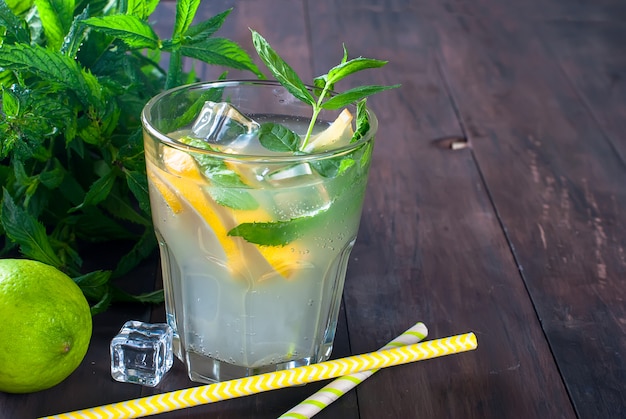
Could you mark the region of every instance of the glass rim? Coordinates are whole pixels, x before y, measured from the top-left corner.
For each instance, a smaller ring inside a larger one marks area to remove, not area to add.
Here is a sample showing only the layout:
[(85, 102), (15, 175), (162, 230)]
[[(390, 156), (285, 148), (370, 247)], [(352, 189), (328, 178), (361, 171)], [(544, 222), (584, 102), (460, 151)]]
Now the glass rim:
[[(170, 137), (153, 126), (149, 114), (152, 107), (163, 98), (184, 90), (203, 89), (214, 87), (234, 87), (242, 85), (248, 85), (271, 86), (285, 88), (276, 80), (236, 79), (238, 80), (231, 80), (203, 81), (178, 86), (159, 93), (148, 101), (141, 112), (142, 129), (163, 144), (187, 152), (191, 152), (210, 156), (224, 160), (233, 160), (253, 162), (300, 162), (322, 160), (343, 155), (355, 150), (363, 144), (372, 141), (378, 129), (378, 121), (375, 114), (369, 109), (365, 109), (368, 114), (370, 127), (366, 135), (356, 141), (343, 146), (324, 151), (313, 152), (304, 154), (282, 155), (237, 154), (199, 148), (185, 144)], [(315, 86), (305, 85), (309, 90), (313, 90)], [(348, 105), (354, 107), (355, 103)], [(331, 91), (331, 95), (337, 94)]]

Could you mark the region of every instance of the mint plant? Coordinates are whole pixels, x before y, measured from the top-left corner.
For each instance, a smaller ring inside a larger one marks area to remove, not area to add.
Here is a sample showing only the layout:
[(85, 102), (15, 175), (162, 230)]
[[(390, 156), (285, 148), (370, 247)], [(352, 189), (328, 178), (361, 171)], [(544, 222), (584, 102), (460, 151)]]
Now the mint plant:
[[(348, 60), (348, 53), (345, 45), (343, 50), (344, 54), (340, 64), (330, 69), (327, 73), (314, 78), (313, 84), (316, 88), (313, 92), (309, 90), (301, 79), (288, 63), (284, 60), (258, 32), (251, 30), (254, 47), (262, 61), (281, 85), (296, 98), (312, 107), (312, 117), (306, 135), (298, 144), (294, 144), (296, 137), (291, 133), (279, 128), (264, 128), (272, 133), (272, 139), (266, 141), (260, 140), (270, 149), (277, 148), (273, 151), (303, 151), (311, 138), (312, 132), (320, 112), (325, 109), (332, 110), (340, 109), (363, 100), (367, 97), (380, 92), (398, 87), (399, 85), (386, 86), (374, 85), (361, 86), (331, 95), (335, 88), (335, 84), (350, 75), (366, 69), (377, 68), (387, 65), (387, 61), (360, 57)], [(357, 136), (362, 136), (367, 117), (366, 112), (361, 112), (357, 116)], [(365, 101), (359, 109), (365, 111)], [(360, 138), (356, 136), (353, 140)]]
[[(344, 45), (341, 63), (313, 80), (314, 89), (309, 89), (292, 68), (257, 31), (251, 30), (254, 46), (259, 56), (275, 78), (290, 94), (312, 107), (311, 120), (304, 138), (279, 123), (265, 123), (261, 125), (259, 140), (262, 145), (269, 150), (277, 152), (291, 152), (295, 154), (304, 154), (320, 112), (325, 109), (336, 110), (356, 103), (356, 127), (351, 142), (357, 141), (369, 131), (369, 122), (366, 104), (367, 97), (380, 92), (398, 87), (399, 85), (386, 86), (370, 85), (353, 88), (340, 93), (334, 92), (335, 84), (350, 75), (362, 70), (385, 66), (386, 61), (360, 57), (349, 60), (347, 50)], [(282, 221), (255, 223), (243, 223), (230, 230), (228, 235), (240, 237), (249, 242), (264, 246), (284, 246), (304, 235), (306, 231), (314, 229), (321, 219), (328, 216), (328, 210), (323, 210), (311, 216), (305, 216)], [(344, 156), (312, 162), (311, 166), (322, 176), (328, 178), (337, 177), (356, 164), (362, 167), (370, 160), (371, 144), (361, 153), (361, 161), (355, 163), (352, 154)]]
[[(0, 0), (0, 83), (2, 98), (0, 117), (0, 180), (3, 186), (0, 222), (0, 255), (7, 255), (19, 251), (26, 257), (42, 261), (58, 268), (72, 276), (92, 303), (92, 313), (103, 311), (114, 301), (154, 302), (162, 299), (161, 291), (140, 295), (128, 295), (112, 281), (128, 272), (157, 248), (150, 216), (140, 119), (141, 110), (147, 101), (162, 90), (197, 80), (194, 72), (183, 72), (182, 59), (188, 57), (208, 63), (252, 72), (260, 78), (262, 74), (245, 51), (232, 41), (214, 36), (229, 14), (227, 10), (205, 21), (192, 23), (201, 0), (177, 0), (174, 29), (171, 37), (162, 40), (148, 21), (159, 0)], [(84, 273), (83, 265), (85, 242), (115, 243), (119, 241), (129, 244), (128, 252), (118, 260), (113, 268), (103, 267)], [(162, 53), (170, 54), (167, 71), (159, 65)]]

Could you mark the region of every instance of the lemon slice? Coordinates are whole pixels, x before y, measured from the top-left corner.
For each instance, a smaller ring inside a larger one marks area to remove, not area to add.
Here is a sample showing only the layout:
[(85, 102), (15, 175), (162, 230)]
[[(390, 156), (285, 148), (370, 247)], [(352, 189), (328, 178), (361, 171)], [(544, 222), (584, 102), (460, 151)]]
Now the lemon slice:
[[(300, 247), (298, 242), (293, 242), (285, 246), (268, 246), (249, 244), (250, 246), (254, 246), (272, 268), (282, 276), (287, 279), (292, 279), (298, 270), (308, 268), (313, 266), (309, 260), (310, 256), (304, 254), (300, 254), (296, 249)], [(243, 223), (264, 222), (270, 222), (275, 221), (265, 209), (261, 207), (254, 210), (240, 210), (232, 211), (236, 226)], [(262, 274), (259, 280), (263, 280), (266, 275)]]
[(305, 152), (322, 151), (330, 149), (335, 143), (343, 142), (347, 145), (353, 135), (352, 122), (353, 117), (348, 109), (344, 109), (332, 124), (322, 132), (311, 137), (308, 143), (304, 149)]
[(150, 180), (159, 192), (163, 198), (174, 214), (179, 214), (183, 209), (183, 204), (174, 191), (151, 170), (147, 170), (147, 175)]
[(272, 217), (262, 208), (247, 211), (226, 209), (215, 202), (203, 189), (207, 181), (199, 170), (193, 157), (182, 151), (166, 147), (163, 151), (163, 160), (167, 171), (158, 170), (149, 166), (148, 176), (174, 214), (179, 214), (186, 209), (186, 204), (198, 213), (215, 234), (226, 255), (226, 263), (233, 276), (243, 275), (260, 281), (267, 278), (275, 277), (277, 273), (286, 278), (292, 278), (296, 267), (307, 266), (290, 247), (259, 246), (246, 242), (241, 238), (228, 236), (228, 231), (240, 223), (272, 221)]
[(232, 224), (224, 210), (209, 197), (202, 189), (200, 182), (206, 182), (196, 165), (192, 157), (182, 151), (166, 148), (164, 150), (163, 161), (168, 171), (157, 171), (151, 168), (148, 172), (149, 177), (167, 204), (175, 214), (181, 214), (185, 209), (185, 203), (198, 213), (215, 234), (226, 256), (229, 269), (233, 273), (245, 270), (245, 262), (239, 244), (231, 237), (227, 235), (229, 230), (228, 226)]
[(297, 250), (297, 243), (292, 243), (284, 247), (276, 246), (260, 246), (259, 251), (272, 267), (286, 279), (293, 279), (299, 270), (310, 269), (314, 267), (313, 263), (310, 260), (310, 253), (306, 254), (299, 254)]

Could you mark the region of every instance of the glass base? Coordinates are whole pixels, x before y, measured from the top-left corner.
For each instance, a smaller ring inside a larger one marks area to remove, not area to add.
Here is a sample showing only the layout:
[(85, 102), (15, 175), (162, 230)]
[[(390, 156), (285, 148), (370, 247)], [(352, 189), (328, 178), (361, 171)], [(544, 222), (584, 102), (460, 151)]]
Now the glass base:
[(185, 365), (186, 363), (189, 378), (195, 382), (211, 384), (260, 374), (310, 365), (315, 362), (310, 358), (304, 358), (281, 363), (252, 368), (240, 366), (221, 361), (193, 352), (186, 352)]

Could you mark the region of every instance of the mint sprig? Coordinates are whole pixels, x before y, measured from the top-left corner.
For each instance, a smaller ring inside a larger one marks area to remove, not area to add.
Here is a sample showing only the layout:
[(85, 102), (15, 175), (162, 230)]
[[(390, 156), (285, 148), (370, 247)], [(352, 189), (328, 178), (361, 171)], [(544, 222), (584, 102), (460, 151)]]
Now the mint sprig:
[(360, 57), (348, 60), (348, 54), (345, 45), (343, 57), (341, 63), (331, 69), (326, 73), (314, 79), (315, 92), (311, 92), (292, 68), (270, 45), (259, 33), (251, 29), (253, 44), (259, 56), (275, 78), (289, 92), (304, 103), (311, 105), (312, 109), (311, 120), (304, 138), (298, 146), (298, 150), (304, 150), (310, 139), (318, 116), (323, 109), (335, 110), (357, 102), (367, 97), (380, 92), (398, 87), (399, 85), (386, 86), (376, 85), (370, 85), (353, 88), (342, 93), (331, 95), (334, 91), (336, 83), (350, 75), (366, 69), (378, 68), (383, 66), (388, 62), (374, 59)]
[[(148, 100), (165, 89), (196, 80), (195, 73), (183, 71), (183, 56), (213, 64), (249, 71), (258, 77), (264, 77), (248, 54), (235, 42), (214, 36), (230, 13), (230, 9), (202, 22), (194, 20), (201, 0), (177, 0), (173, 33), (168, 37), (158, 36), (150, 19), (160, 0), (55, 1), (47, 0), (28, 1), (0, 0), (0, 92), (2, 99), (0, 106), (0, 179), (3, 188), (0, 222), (0, 256), (20, 252), (23, 256), (48, 263), (77, 278), (88, 274), (83, 267), (85, 242), (126, 241), (129, 251), (110, 267), (94, 267), (99, 274), (80, 281), (95, 312), (103, 310), (113, 301), (149, 301), (154, 295), (128, 296), (112, 284), (113, 279), (127, 273), (157, 247), (150, 216), (140, 119), (141, 110)], [(220, 196), (221, 202), (243, 207), (251, 204), (239, 196)], [(162, 53), (170, 56), (167, 70), (159, 65)]]
[[(388, 86), (368, 85), (353, 88), (340, 93), (335, 92), (335, 84), (350, 75), (366, 69), (379, 68), (387, 64), (387, 61), (360, 57), (348, 60), (347, 48), (343, 46), (343, 56), (340, 64), (330, 69), (327, 73), (313, 79), (313, 89), (309, 89), (293, 69), (270, 45), (259, 33), (251, 29), (253, 44), (260, 58), (279, 83), (296, 98), (312, 107), (311, 120), (303, 139), (283, 125), (275, 123), (265, 123), (260, 126), (259, 141), (264, 147), (272, 151), (281, 152), (303, 153), (311, 137), (317, 118), (322, 110), (335, 110), (357, 103), (356, 128), (351, 142), (357, 141), (367, 133), (370, 127), (366, 104), (367, 97), (380, 92), (398, 87), (399, 85)], [(243, 223), (230, 230), (229, 235), (241, 237), (249, 242), (264, 246), (284, 246), (303, 235), (307, 231), (315, 227), (326, 215), (328, 211), (322, 211), (312, 216), (299, 217), (281, 221), (254, 223)], [(365, 149), (345, 156), (315, 161), (310, 164), (322, 177), (337, 177), (357, 164), (354, 156), (360, 154), (359, 167), (363, 167), (368, 163), (372, 144), (367, 144)]]

